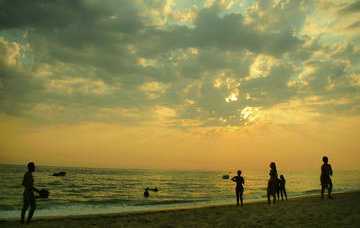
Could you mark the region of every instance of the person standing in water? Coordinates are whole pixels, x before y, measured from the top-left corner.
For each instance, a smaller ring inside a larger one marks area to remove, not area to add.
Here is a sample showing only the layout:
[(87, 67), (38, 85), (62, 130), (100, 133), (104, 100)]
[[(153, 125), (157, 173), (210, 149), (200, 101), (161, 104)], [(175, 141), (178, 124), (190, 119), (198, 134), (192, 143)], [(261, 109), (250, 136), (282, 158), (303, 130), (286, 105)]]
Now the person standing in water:
[(33, 162), (29, 162), (27, 166), (28, 166), (28, 170), (24, 175), (23, 179), (22, 184), (25, 188), (23, 194), (23, 207), (21, 213), (21, 223), (24, 223), (25, 218), (25, 214), (28, 207), (30, 204), (30, 209), (27, 220), (27, 223), (30, 223), (33, 215), (36, 208), (36, 204), (35, 200), (34, 191), (38, 192), (39, 193), (38, 189), (34, 187), (34, 179), (32, 174), (35, 170), (35, 165)]
[(244, 189), (243, 185), (245, 181), (244, 182), (244, 178), (241, 175), (241, 170), (238, 170), (237, 174), (239, 175), (233, 177), (231, 180), (235, 182), (236, 182), (236, 187), (235, 191), (236, 195), (237, 206), (239, 206), (239, 199), (240, 197), (241, 205), (242, 207), (243, 205), (243, 195)]
[(333, 199), (331, 195), (332, 187), (333, 187), (331, 178), (329, 177), (333, 175), (332, 169), (330, 164), (328, 164), (328, 159), (325, 155), (322, 160), (323, 160), (324, 164), (321, 167), (321, 174), (320, 179), (322, 188), (321, 191), (321, 197), (323, 200), (324, 196), (324, 191), (327, 187), (328, 191), (328, 197), (329, 199)]
[(278, 184), (279, 184), (278, 180), (278, 176), (276, 166), (274, 162), (271, 162), (270, 167), (271, 169), (269, 174), (270, 176), (270, 178), (268, 182), (267, 193), (268, 203), (270, 206), (270, 195), (274, 196), (273, 197), (273, 202), (275, 205), (276, 199), (276, 193), (278, 189)]

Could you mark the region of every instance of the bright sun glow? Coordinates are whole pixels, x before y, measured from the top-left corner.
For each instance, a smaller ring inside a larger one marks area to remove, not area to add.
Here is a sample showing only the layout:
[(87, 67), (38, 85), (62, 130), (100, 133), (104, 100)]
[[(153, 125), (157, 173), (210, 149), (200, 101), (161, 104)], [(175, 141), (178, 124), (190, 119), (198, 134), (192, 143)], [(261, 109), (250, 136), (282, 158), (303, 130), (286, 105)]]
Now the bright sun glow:
[(226, 98), (225, 99), (226, 102), (235, 101), (239, 100), (238, 99), (238, 95), (234, 93), (231, 94), (231, 95)]
[(241, 118), (248, 121), (249, 122), (251, 122), (258, 118), (258, 112), (259, 108), (253, 107), (245, 107), (244, 109), (240, 111)]

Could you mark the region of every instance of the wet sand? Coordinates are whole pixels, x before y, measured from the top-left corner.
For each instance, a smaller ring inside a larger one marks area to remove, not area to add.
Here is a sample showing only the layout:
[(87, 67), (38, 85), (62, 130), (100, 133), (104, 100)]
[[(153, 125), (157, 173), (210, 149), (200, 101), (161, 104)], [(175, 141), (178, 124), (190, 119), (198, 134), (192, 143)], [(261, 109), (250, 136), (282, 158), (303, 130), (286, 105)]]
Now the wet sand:
[(12, 220), (0, 221), (0, 227), (34, 227), (38, 228), (47, 227), (120, 227), (186, 227), (269, 227), (354, 227), (360, 227), (360, 191), (354, 191), (350, 192), (333, 194), (335, 199), (331, 200), (326, 198), (321, 200), (319, 195), (315, 196), (311, 196), (290, 198), (288, 201), (280, 202), (278, 204), (269, 206), (266, 201), (247, 203), (242, 207), (238, 207), (235, 205), (226, 205), (208, 206), (193, 208), (172, 209), (130, 213), (112, 214), (105, 214), (82, 216), (69, 216), (63, 217), (36, 219), (36, 211), (34, 221), (29, 225), (23, 225), (18, 221)]

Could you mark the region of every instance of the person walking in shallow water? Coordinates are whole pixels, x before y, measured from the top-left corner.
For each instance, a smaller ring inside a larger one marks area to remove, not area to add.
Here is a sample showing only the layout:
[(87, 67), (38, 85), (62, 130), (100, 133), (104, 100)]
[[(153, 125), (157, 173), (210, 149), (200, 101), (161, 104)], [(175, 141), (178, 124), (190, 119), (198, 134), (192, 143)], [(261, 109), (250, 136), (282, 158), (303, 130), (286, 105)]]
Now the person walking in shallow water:
[(324, 164), (321, 167), (321, 173), (320, 180), (322, 188), (321, 191), (321, 196), (322, 200), (324, 197), (324, 193), (325, 189), (328, 189), (328, 197), (329, 199), (333, 199), (331, 195), (332, 187), (333, 187), (331, 178), (329, 177), (333, 175), (332, 169), (330, 164), (328, 164), (328, 159), (325, 155), (322, 160), (323, 160)]
[(38, 189), (34, 187), (34, 180), (32, 174), (35, 170), (35, 165), (33, 162), (29, 162), (27, 166), (28, 166), (28, 170), (24, 175), (22, 184), (25, 188), (23, 194), (23, 207), (21, 213), (21, 223), (24, 223), (25, 218), (25, 214), (28, 207), (30, 204), (30, 209), (27, 220), (27, 223), (30, 223), (36, 207), (35, 197), (33, 192), (35, 191), (39, 193)]
[(270, 178), (268, 182), (267, 193), (268, 203), (270, 206), (270, 195), (274, 196), (273, 197), (273, 202), (275, 205), (276, 199), (276, 193), (278, 189), (278, 176), (276, 166), (274, 162), (271, 162), (270, 167), (271, 169), (269, 174), (270, 176)]
[(236, 182), (236, 187), (235, 191), (236, 195), (237, 206), (239, 206), (239, 199), (240, 197), (241, 205), (242, 207), (243, 205), (243, 196), (244, 188), (243, 186), (244, 182), (245, 182), (243, 177), (241, 177), (241, 170), (238, 170), (237, 174), (239, 175), (235, 176), (231, 179), (232, 181)]

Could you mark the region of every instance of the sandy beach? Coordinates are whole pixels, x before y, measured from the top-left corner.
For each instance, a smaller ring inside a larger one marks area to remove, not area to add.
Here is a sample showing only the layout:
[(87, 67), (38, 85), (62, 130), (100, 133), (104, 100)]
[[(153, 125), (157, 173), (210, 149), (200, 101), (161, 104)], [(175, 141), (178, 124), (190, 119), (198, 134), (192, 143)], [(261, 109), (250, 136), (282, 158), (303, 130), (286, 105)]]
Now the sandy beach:
[[(269, 206), (265, 201), (257, 202), (247, 203), (242, 207), (238, 207), (234, 205), (227, 205), (207, 206), (196, 208), (174, 209), (131, 213), (111, 214), (106, 214), (83, 216), (72, 216), (52, 218), (36, 218), (36, 214), (33, 222), (25, 227), (135, 227), (241, 227), (360, 227), (360, 191), (354, 191), (350, 192), (333, 194), (335, 199), (331, 200), (326, 198), (322, 201), (319, 196), (311, 196), (291, 198), (286, 202), (279, 202), (278, 204)], [(24, 227), (18, 221), (12, 220), (5, 221), (3, 219), (0, 223), (0, 227)]]

